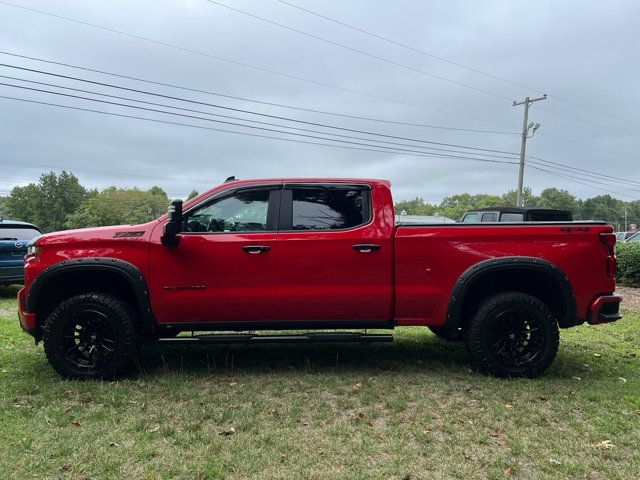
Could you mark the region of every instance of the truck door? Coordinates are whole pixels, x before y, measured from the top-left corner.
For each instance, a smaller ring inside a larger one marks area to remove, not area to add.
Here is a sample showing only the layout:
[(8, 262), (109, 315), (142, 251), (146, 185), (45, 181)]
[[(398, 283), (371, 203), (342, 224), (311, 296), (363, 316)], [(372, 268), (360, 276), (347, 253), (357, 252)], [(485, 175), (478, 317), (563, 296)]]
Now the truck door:
[(151, 246), (150, 263), (150, 283), (152, 306), (159, 323), (190, 322), (225, 322), (274, 320), (276, 316), (275, 304), (277, 237), (277, 217), (281, 184), (241, 188), (223, 193), (184, 212), (183, 231), (179, 235), (179, 244), (173, 247), (162, 246), (159, 240), (162, 228), (156, 228)]
[(391, 279), (389, 261), (391, 257), (390, 240), (374, 217), (372, 205), (372, 191), (369, 185), (335, 184), (285, 184), (282, 190), (278, 240), (277, 293), (277, 305), (278, 317), (283, 320), (386, 320), (391, 318)]

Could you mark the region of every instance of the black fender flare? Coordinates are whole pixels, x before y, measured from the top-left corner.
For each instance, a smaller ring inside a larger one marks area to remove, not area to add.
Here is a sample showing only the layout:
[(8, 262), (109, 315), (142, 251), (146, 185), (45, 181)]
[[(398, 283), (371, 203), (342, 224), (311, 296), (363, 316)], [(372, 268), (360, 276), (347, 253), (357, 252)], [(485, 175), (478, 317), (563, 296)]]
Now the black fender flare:
[(582, 323), (577, 316), (576, 298), (571, 284), (567, 275), (559, 268), (551, 262), (540, 258), (521, 256), (511, 256), (488, 259), (474, 264), (462, 273), (453, 288), (449, 301), (445, 322), (445, 327), (449, 333), (455, 334), (460, 326), (465, 297), (468, 292), (475, 282), (480, 281), (486, 274), (498, 271), (504, 271), (517, 269), (542, 272), (551, 276), (555, 281), (560, 290), (566, 306), (565, 316), (558, 319), (560, 327), (570, 327)]
[(32, 282), (25, 303), (25, 310), (29, 312), (35, 312), (39, 295), (48, 283), (60, 275), (72, 271), (107, 271), (118, 275), (128, 282), (136, 297), (137, 308), (139, 312), (143, 327), (146, 331), (154, 333), (157, 329), (157, 323), (151, 307), (149, 289), (143, 274), (134, 264), (119, 259), (107, 257), (82, 257), (63, 261), (57, 263), (45, 268)]

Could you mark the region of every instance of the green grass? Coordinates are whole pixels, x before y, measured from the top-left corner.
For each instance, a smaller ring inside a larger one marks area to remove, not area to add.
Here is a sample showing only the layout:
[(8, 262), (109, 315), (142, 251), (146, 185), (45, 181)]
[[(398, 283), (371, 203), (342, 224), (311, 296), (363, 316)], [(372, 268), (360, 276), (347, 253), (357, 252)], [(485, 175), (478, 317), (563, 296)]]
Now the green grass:
[(549, 371), (538, 380), (500, 380), (471, 372), (463, 345), (440, 341), (423, 328), (398, 330), (395, 344), (289, 345), (173, 347), (147, 349), (141, 356), (141, 372), (114, 383), (62, 381), (47, 364), (42, 348), (18, 328), (13, 289), (0, 290), (0, 478), (281, 478), (285, 479), (436, 478), (640, 478), (640, 314), (628, 312), (626, 318), (616, 324), (593, 327), (584, 326), (562, 332), (560, 353)]

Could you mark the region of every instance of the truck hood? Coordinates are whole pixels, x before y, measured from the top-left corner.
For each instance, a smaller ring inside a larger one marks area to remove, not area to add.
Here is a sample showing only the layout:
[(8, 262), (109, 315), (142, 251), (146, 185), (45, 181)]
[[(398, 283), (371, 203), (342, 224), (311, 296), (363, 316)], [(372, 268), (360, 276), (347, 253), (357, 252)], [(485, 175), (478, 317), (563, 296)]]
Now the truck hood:
[(145, 224), (135, 225), (122, 225), (90, 228), (69, 230), (49, 233), (42, 236), (37, 239), (37, 245), (46, 245), (65, 244), (71, 242), (85, 242), (124, 239), (149, 239), (151, 232), (158, 222), (158, 220), (153, 221)]

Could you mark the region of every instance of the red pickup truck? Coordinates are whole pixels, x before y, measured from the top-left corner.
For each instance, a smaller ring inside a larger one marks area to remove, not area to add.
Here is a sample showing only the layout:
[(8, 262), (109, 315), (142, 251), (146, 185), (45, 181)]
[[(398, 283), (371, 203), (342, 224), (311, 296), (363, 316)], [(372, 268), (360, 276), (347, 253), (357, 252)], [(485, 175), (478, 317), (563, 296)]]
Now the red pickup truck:
[[(618, 321), (620, 297), (615, 294), (615, 236), (611, 227), (601, 222), (550, 222), (408, 225), (396, 224), (389, 181), (350, 179), (272, 179), (243, 181), (231, 180), (186, 202), (173, 202), (167, 215), (143, 225), (104, 227), (47, 234), (31, 242), (26, 258), (25, 286), (18, 294), (21, 327), (43, 343), (48, 360), (62, 376), (79, 379), (114, 378), (126, 371), (144, 342), (391, 341), (392, 335), (353, 332), (364, 329), (392, 329), (397, 326), (426, 326), (442, 338), (465, 341), (472, 362), (479, 370), (501, 377), (536, 377), (550, 365), (558, 350), (559, 328)], [(256, 334), (268, 330), (296, 330), (290, 334)], [(348, 330), (317, 333), (306, 330)]]

